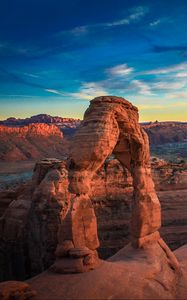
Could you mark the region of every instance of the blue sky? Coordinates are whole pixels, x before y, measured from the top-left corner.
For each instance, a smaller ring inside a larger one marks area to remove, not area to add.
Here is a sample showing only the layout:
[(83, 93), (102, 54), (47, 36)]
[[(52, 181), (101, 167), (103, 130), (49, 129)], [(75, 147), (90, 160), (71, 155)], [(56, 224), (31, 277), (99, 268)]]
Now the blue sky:
[(110, 94), (124, 97), (140, 108), (140, 121), (169, 120), (178, 120), (187, 121), (187, 2), (179, 0), (146, 1), (106, 0), (94, 1), (72, 0), (67, 1), (59, 0), (7, 0), (1, 2), (0, 21), (0, 119), (12, 116), (24, 117), (40, 113), (81, 118), (91, 99), (96, 96)]

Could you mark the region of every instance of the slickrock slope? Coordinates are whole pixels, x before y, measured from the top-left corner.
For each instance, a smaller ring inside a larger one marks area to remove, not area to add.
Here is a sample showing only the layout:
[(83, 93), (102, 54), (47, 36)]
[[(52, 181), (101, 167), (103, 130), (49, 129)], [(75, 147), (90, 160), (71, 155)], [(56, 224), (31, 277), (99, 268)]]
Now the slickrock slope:
[[(136, 250), (128, 245), (122, 249), (107, 261), (106, 261), (97, 269), (86, 273), (78, 274), (55, 274), (47, 271), (27, 281), (31, 288), (37, 291), (36, 300), (46, 300), (50, 299), (54, 300), (65, 299), (77, 300), (98, 299), (170, 299), (177, 299), (180, 294), (181, 299), (185, 299), (186, 283), (184, 276), (179, 278), (178, 285), (174, 275), (175, 271), (167, 265), (167, 259), (162, 250), (157, 244), (152, 244), (146, 249), (140, 249)], [(185, 264), (185, 260), (181, 256), (181, 263)], [(187, 272), (187, 267), (184, 266), (183, 272)]]
[[(3, 229), (4, 233), (3, 242), (1, 239), (1, 244), (4, 250), (1, 250), (1, 274), (0, 279), (24, 279), (25, 277), (34, 275), (49, 267), (55, 258), (54, 254), (57, 244), (57, 229), (61, 219), (65, 212), (69, 202), (68, 181), (68, 175), (66, 162), (49, 159), (38, 162), (35, 168), (32, 183), (32, 193), (30, 196), (30, 185), (18, 189), (14, 191), (0, 193), (1, 215), (6, 211), (2, 221), (4, 222)], [(91, 184), (91, 195), (92, 201), (97, 218), (99, 240), (100, 242), (99, 253), (102, 258), (106, 258), (114, 254), (125, 245), (129, 243), (130, 238), (129, 233), (129, 226), (131, 209), (132, 189), (132, 179), (127, 169), (123, 169), (118, 160), (114, 159), (108, 159), (102, 168), (100, 168), (94, 177)], [(163, 238), (173, 250), (187, 243), (187, 191), (185, 188), (187, 185), (187, 170), (186, 165), (180, 164), (171, 164), (158, 160), (154, 159), (152, 163), (152, 171), (162, 209), (162, 222), (161, 233)], [(14, 222), (11, 219), (17, 219), (17, 209), (19, 212), (19, 201), (24, 193), (25, 188), (26, 199), (31, 203), (31, 198), (34, 197), (32, 208), (28, 206), (31, 222), (28, 223), (28, 218), (23, 218), (16, 221), (19, 226), (15, 228)], [(18, 258), (20, 262), (21, 275), (14, 272), (16, 268), (15, 262)], [(10, 268), (5, 268), (4, 263), (5, 257)], [(16, 231), (10, 242), (9, 240), (12, 231)], [(32, 247), (35, 250), (29, 251), (29, 247), (34, 244), (38, 246)], [(20, 232), (20, 238), (17, 240), (17, 232)], [(7, 208), (11, 202), (15, 204)], [(56, 179), (51, 175), (56, 173)], [(24, 259), (21, 258), (24, 251)]]
[(0, 160), (9, 161), (35, 159), (46, 157), (55, 156), (60, 157), (62, 152), (66, 153), (66, 145), (63, 139), (63, 135), (61, 131), (54, 125), (42, 124), (31, 124), (27, 126), (19, 127), (8, 127), (0, 124)]

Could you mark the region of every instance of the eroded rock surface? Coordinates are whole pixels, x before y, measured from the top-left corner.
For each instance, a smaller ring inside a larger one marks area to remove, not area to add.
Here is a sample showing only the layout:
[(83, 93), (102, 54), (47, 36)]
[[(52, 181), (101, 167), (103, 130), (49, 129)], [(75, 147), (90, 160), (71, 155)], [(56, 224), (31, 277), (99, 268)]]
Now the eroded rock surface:
[(33, 159), (33, 160), (41, 158), (53, 156), (57, 157), (61, 157), (61, 153), (66, 151), (67, 146), (66, 145), (65, 139), (63, 139), (63, 134), (58, 127), (52, 124), (42, 124), (38, 123), (36, 124), (31, 124), (23, 126), (13, 127), (9, 127), (4, 125), (0, 125), (0, 160), (5, 161), (13, 161), (26, 160)]
[(3, 300), (27, 300), (32, 299), (34, 300), (35, 295), (36, 297), (36, 292), (30, 288), (30, 287), (27, 283), (18, 281), (6, 281), (8, 282), (4, 282), (0, 283), (0, 299)]
[[(25, 212), (25, 216), (18, 217), (19, 204), (13, 213), (19, 221), (17, 226), (14, 232), (25, 232), (21, 235), (21, 239), (25, 243), (15, 249), (16, 253), (23, 259), (19, 263), (23, 268), (27, 267), (29, 276), (34, 275), (46, 269), (54, 262), (55, 256), (55, 248), (58, 259), (64, 255), (72, 259), (82, 257), (77, 266), (79, 270), (83, 270), (82, 265), (83, 258), (87, 262), (92, 261), (93, 255), (97, 258), (95, 251), (91, 252), (87, 246), (75, 247), (71, 240), (66, 239), (63, 247), (56, 247), (57, 243), (57, 232), (60, 224), (64, 224), (65, 218), (73, 200), (78, 194), (69, 193), (68, 188), (68, 174), (65, 162), (58, 160), (49, 159), (39, 162), (36, 166), (31, 185), (26, 195), (29, 204)], [(90, 188), (89, 196), (92, 200), (93, 205), (98, 219), (99, 229), (99, 238), (101, 245), (100, 252), (104, 255), (108, 256), (115, 252), (129, 242), (130, 236), (128, 226), (131, 210), (132, 184), (132, 179), (129, 169), (122, 167), (118, 160), (114, 159), (108, 159), (89, 182)], [(157, 189), (163, 189), (163, 178), (167, 179), (168, 187), (177, 187), (181, 182), (182, 175), (180, 167), (177, 172), (168, 172), (164, 162), (155, 162), (154, 171)], [(11, 226), (11, 217), (10, 208), (8, 208), (7, 217), (3, 216), (2, 221), (2, 230), (6, 233), (3, 238), (7, 245), (6, 235), (8, 236), (10, 231), (14, 231), (14, 222)], [(15, 274), (11, 271), (16, 269), (16, 265), (13, 264), (7, 271), (5, 279), (15, 278)], [(12, 246), (5, 250), (7, 257), (12, 265)], [(159, 181), (160, 175), (164, 168), (165, 172), (160, 183)], [(15, 245), (19, 240), (16, 234), (13, 241)], [(68, 273), (70, 270), (70, 264), (66, 261), (66, 266)], [(177, 173), (178, 179), (174, 185), (173, 178)], [(169, 199), (165, 206), (170, 207)], [(5, 224), (9, 224), (8, 230)], [(98, 242), (94, 243), (98, 248)], [(171, 218), (175, 218), (174, 213)], [(23, 274), (21, 279), (25, 278)], [(159, 239), (158, 235), (155, 239)], [(60, 267), (64, 268), (64, 264)], [(72, 265), (72, 269), (76, 266)], [(183, 242), (185, 241), (185, 234)], [(15, 254), (15, 261), (17, 256)]]
[(110, 96), (94, 98), (90, 103), (89, 107), (85, 113), (84, 119), (74, 137), (71, 145), (70, 152), (69, 178), (70, 182), (69, 187), (70, 192), (77, 194), (89, 194), (91, 181), (96, 171), (104, 164), (107, 157), (113, 153), (121, 163), (123, 167), (128, 169), (132, 175), (134, 191), (132, 205), (131, 231), (132, 243), (135, 247), (139, 247), (146, 241), (159, 238), (157, 231), (160, 227), (161, 223), (160, 218), (160, 204), (154, 189), (154, 184), (151, 175), (149, 147), (148, 138), (146, 134), (140, 126), (138, 122), (138, 110), (129, 102), (122, 98)]
[[(37, 274), (51, 265), (55, 259), (55, 250), (57, 246), (57, 233), (58, 227), (66, 213), (69, 201), (68, 182), (68, 173), (66, 167), (66, 162), (49, 159), (38, 162), (33, 175), (32, 191), (29, 184), (11, 192), (5, 192), (1, 193), (2, 204), (1, 208), (2, 214), (1, 223), (4, 233), (0, 234), (1, 238), (0, 246), (1, 250), (0, 260), (1, 264), (0, 273), (1, 280), (18, 279), (22, 280), (26, 278)], [(94, 176), (91, 182), (91, 190), (90, 195), (97, 218), (99, 241), (100, 241), (99, 254), (100, 258), (107, 258), (115, 253), (130, 241), (130, 234), (129, 225), (131, 213), (132, 187), (132, 178), (129, 171), (123, 168), (119, 161), (113, 158), (106, 160), (104, 164), (97, 172)], [(184, 180), (187, 179), (187, 169), (185, 165), (179, 164), (171, 164), (158, 160), (154, 159), (152, 165), (152, 173), (162, 207), (162, 221), (161, 234), (164, 239), (171, 248), (175, 249), (187, 242), (187, 226), (186, 222), (187, 216), (187, 201), (185, 201), (187, 192), (184, 188), (187, 184)], [(56, 186), (61, 187), (61, 193), (59, 193), (59, 187), (53, 192), (53, 206), (51, 207), (51, 198), (46, 195), (49, 191), (49, 187), (53, 187), (53, 178), (49, 176), (50, 172), (62, 165), (61, 173), (65, 174), (64, 182), (60, 184), (60, 175), (56, 181)], [(11, 206), (8, 207), (12, 201), (19, 203), (19, 198), (23, 200), (23, 194), (25, 194), (25, 202), (30, 204), (27, 207), (29, 211), (25, 210), (25, 214), (35, 221), (28, 223), (29, 217), (22, 218), (18, 217), (19, 205), (15, 208)], [(35, 200), (32, 207), (32, 212), (30, 211), (31, 207), (32, 198), (35, 193)], [(14, 230), (15, 234), (11, 242), (8, 237), (11, 236)], [(29, 247), (35, 245), (33, 250), (29, 252)], [(17, 261), (19, 261), (19, 268), (17, 268)], [(15, 222), (20, 225), (15, 227)], [(20, 236), (17, 232), (23, 232)], [(52, 207), (56, 206), (55, 211)]]

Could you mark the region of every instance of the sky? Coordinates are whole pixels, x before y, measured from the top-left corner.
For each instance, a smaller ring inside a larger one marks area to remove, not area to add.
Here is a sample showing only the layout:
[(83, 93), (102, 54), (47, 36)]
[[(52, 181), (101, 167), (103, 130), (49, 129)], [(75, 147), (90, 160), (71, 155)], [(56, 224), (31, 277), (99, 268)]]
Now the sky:
[(122, 96), (138, 107), (140, 114), (140, 121), (166, 121), (170, 120), (187, 121), (187, 0), (147, 0), (143, 1), (129, 0), (96, 0), (92, 1), (84, 0), (0, 0), (1, 7), (0, 12), (0, 120), (12, 116), (22, 118), (37, 114), (44, 113), (66, 117), (82, 118), (90, 100), (97, 96), (106, 95)]

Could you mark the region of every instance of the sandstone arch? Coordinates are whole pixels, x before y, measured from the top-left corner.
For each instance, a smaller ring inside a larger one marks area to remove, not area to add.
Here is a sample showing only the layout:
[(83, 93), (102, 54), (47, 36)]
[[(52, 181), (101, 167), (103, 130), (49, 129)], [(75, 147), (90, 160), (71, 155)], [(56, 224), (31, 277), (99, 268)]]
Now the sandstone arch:
[[(57, 272), (83, 272), (96, 267), (99, 263), (96, 249), (99, 245), (97, 234), (97, 228), (96, 219), (89, 196), (90, 182), (94, 174), (102, 165), (107, 157), (113, 153), (123, 166), (129, 169), (133, 178), (134, 193), (132, 206), (131, 233), (132, 246), (135, 248), (143, 247), (148, 244), (154, 242), (158, 242), (165, 248), (165, 244), (161, 239), (158, 231), (161, 225), (161, 217), (160, 204), (155, 191), (151, 173), (149, 158), (149, 144), (147, 135), (140, 126), (138, 122), (138, 109), (125, 99), (119, 97), (109, 96), (103, 96), (91, 100), (89, 108), (85, 111), (84, 119), (71, 144), (69, 164), (69, 190), (74, 196), (71, 207), (59, 231), (59, 242), (56, 253), (58, 259), (51, 269)], [(174, 257), (173, 259), (174, 265), (177, 265)], [(169, 257), (173, 257), (171, 253)]]

